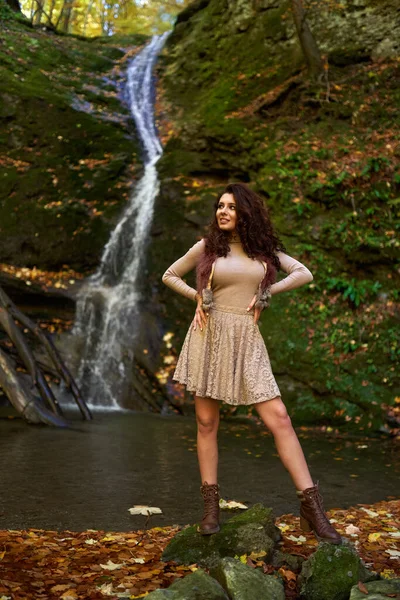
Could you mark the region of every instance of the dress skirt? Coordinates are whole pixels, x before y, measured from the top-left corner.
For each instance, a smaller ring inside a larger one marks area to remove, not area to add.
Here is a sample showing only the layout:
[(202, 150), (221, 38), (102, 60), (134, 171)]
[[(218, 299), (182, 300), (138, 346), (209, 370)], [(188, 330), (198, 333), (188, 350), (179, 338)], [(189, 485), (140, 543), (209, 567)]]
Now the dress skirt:
[(172, 379), (186, 385), (187, 391), (195, 392), (199, 396), (217, 399), (232, 405), (249, 405), (271, 399), (281, 395), (280, 391), (273, 374), (267, 349), (258, 324), (254, 324), (254, 308), (247, 312), (246, 309), (214, 303), (202, 332), (198, 324), (195, 331), (191, 323), (185, 338)]

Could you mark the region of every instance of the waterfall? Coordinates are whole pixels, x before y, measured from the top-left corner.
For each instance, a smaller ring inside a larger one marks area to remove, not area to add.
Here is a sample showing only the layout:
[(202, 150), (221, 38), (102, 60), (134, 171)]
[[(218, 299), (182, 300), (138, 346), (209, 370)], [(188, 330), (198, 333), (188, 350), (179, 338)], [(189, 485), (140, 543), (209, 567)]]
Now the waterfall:
[(153, 37), (149, 44), (134, 57), (127, 67), (127, 92), (131, 112), (143, 147), (144, 157), (144, 174), (133, 190), (127, 206), (104, 249), (100, 264), (96, 272), (85, 281), (78, 295), (76, 315), (72, 333), (81, 339), (83, 347), (77, 378), (84, 397), (90, 405), (119, 409), (118, 398), (124, 386), (128, 389), (132, 377), (133, 345), (139, 319), (138, 308), (139, 295), (138, 282), (146, 244), (153, 216), (154, 202), (159, 190), (159, 183), (156, 164), (162, 153), (162, 147), (158, 138), (154, 121), (152, 71), (158, 55), (169, 33)]

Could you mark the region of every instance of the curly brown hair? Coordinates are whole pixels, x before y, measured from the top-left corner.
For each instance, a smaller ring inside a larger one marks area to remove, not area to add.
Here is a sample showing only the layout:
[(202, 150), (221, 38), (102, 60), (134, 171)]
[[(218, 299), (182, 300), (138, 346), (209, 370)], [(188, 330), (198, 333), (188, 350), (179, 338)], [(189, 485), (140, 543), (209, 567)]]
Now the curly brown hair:
[(236, 228), (241, 240), (245, 252), (251, 258), (256, 258), (267, 262), (267, 270), (260, 289), (265, 290), (267, 286), (275, 282), (277, 273), (280, 268), (280, 262), (276, 252), (281, 251), (286, 253), (286, 248), (274, 230), (269, 214), (269, 210), (264, 204), (263, 199), (243, 182), (229, 183), (224, 190), (218, 197), (214, 204), (214, 215), (208, 226), (208, 233), (204, 236), (205, 244), (205, 250), (196, 268), (196, 283), (199, 294), (206, 285), (211, 271), (212, 264), (217, 257), (226, 257), (230, 249), (228, 240), (231, 232), (221, 230), (217, 224), (216, 212), (221, 196), (226, 193), (233, 194), (236, 204), (237, 223)]

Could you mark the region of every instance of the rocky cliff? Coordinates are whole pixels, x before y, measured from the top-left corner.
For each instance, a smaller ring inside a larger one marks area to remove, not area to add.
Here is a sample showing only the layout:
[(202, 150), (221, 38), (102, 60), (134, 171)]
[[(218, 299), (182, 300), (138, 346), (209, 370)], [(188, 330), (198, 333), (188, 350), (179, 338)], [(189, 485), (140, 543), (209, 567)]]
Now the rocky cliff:
[(168, 120), (169, 136), (159, 167), (163, 182), (156, 209), (148, 267), (155, 298), (165, 307), (163, 315), (174, 334), (177, 352), (193, 315), (194, 305), (163, 287), (160, 281), (163, 270), (202, 236), (211, 215), (212, 201), (229, 180), (247, 181), (264, 197), (289, 253), (304, 262), (314, 274), (313, 284), (275, 298), (272, 307), (262, 317), (262, 330), (284, 398), (297, 422), (347, 423), (372, 429), (381, 422), (382, 406), (394, 405), (399, 383), (399, 240), (399, 127), (398, 110), (400, 73), (399, 64), (400, 15), (397, 3), (371, 0), (336, 3), (330, 2), (312, 3), (309, 22), (327, 66), (324, 81), (315, 87), (309, 81), (287, 1), (196, 0), (181, 14), (158, 63), (159, 91), (164, 109), (159, 117)]

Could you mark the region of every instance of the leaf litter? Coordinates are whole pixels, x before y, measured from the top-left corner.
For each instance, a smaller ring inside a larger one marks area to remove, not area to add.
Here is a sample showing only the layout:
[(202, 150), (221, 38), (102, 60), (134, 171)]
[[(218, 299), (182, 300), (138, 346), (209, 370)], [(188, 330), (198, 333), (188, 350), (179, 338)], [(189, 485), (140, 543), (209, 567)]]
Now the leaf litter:
[[(2, 570), (0, 585), (0, 598), (47, 600), (53, 598), (64, 600), (97, 600), (111, 598), (143, 598), (156, 588), (168, 588), (176, 579), (184, 577), (198, 568), (197, 564), (186, 566), (161, 561), (162, 552), (172, 537), (183, 527), (179, 526), (168, 526), (125, 532), (114, 532), (89, 529), (82, 532), (35, 529), (19, 530), (0, 530), (0, 559)], [(333, 509), (326, 512), (341, 535), (350, 539), (369, 569), (375, 571), (385, 578), (400, 577), (400, 499), (377, 502), (372, 505), (360, 504), (347, 509)], [(317, 543), (312, 533), (304, 533), (299, 527), (299, 517), (292, 514), (278, 516), (276, 523), (283, 535), (278, 550), (307, 559), (316, 549)], [(259, 568), (265, 573), (279, 575), (284, 581), (286, 598), (297, 598), (297, 579), (299, 571), (284, 565), (278, 568), (263, 561), (264, 553), (253, 553), (239, 557), (242, 562), (254, 568)]]

